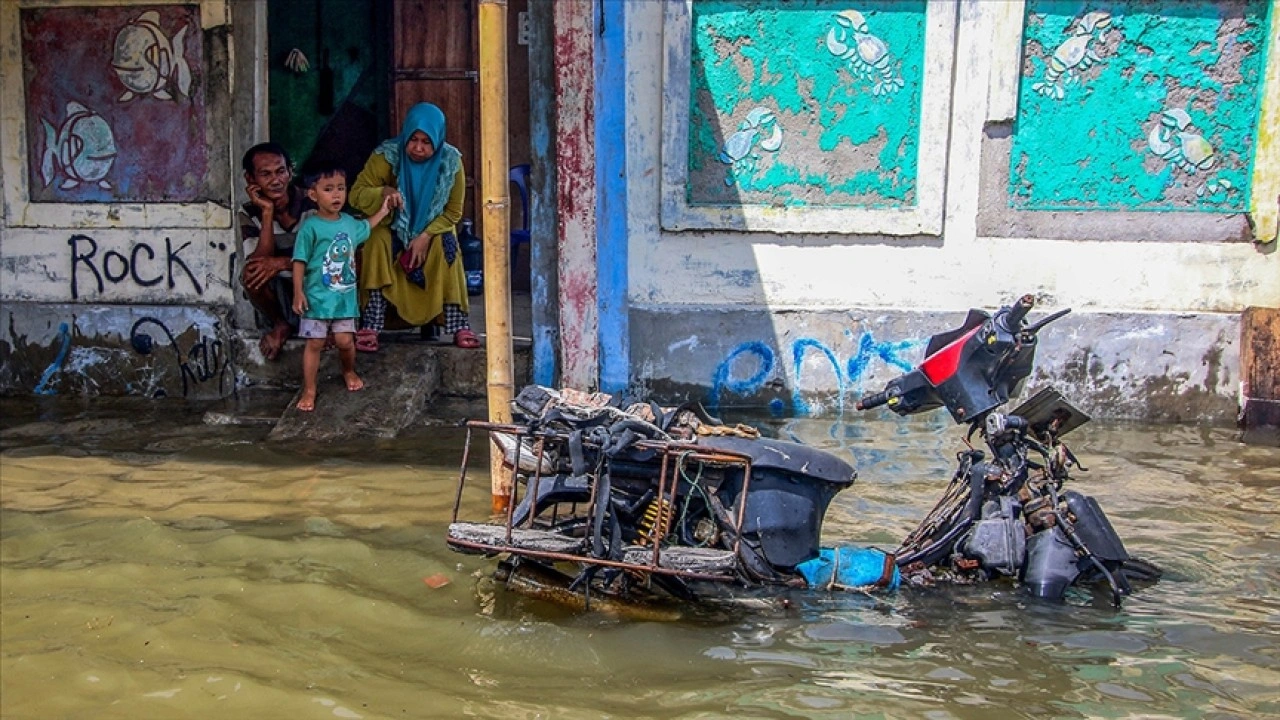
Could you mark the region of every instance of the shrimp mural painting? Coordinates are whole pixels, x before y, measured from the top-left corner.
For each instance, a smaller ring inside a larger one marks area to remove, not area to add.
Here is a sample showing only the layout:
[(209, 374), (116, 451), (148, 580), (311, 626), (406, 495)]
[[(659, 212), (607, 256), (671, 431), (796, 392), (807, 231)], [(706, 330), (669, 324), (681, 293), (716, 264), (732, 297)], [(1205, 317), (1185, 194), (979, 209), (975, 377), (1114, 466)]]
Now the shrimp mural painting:
[(1060, 100), (1065, 97), (1065, 86), (1079, 80), (1083, 71), (1102, 60), (1093, 48), (1099, 36), (1111, 23), (1111, 17), (1109, 13), (1099, 11), (1087, 13), (1071, 26), (1072, 36), (1060, 44), (1046, 65), (1044, 79), (1032, 85), (1032, 90), (1042, 95)]
[(209, 187), (210, 138), (207, 134), (205, 87), (208, 74), (200, 32), (200, 7), (194, 4), (153, 6), (25, 7), (19, 13), (27, 127), (40, 129), (26, 134), (30, 202), (194, 202), (216, 199)]
[(853, 9), (848, 2), (758, 3), (729, 0), (699, 0), (691, 4), (687, 200), (690, 205), (740, 205), (901, 209), (918, 206), (918, 170), (927, 4), (921, 0), (860, 2)]
[(1260, 84), (1265, 63), (1268, 2), (1264, 0), (1194, 1), (1064, 2), (1056, 0), (1027, 0), (1024, 21), (1024, 59), (1016, 125), (1009, 160), (1009, 208), (1036, 211), (1077, 210), (1128, 211), (1175, 210), (1208, 213), (1238, 213), (1247, 209), (1253, 159), (1258, 142)]

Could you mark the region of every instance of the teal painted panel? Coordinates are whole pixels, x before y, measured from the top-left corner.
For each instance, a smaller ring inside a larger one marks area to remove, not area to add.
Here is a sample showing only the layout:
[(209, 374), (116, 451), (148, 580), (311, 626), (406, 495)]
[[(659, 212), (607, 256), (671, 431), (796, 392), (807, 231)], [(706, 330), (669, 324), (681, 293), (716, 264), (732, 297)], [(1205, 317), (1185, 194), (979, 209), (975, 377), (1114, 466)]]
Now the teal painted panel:
[(1024, 31), (1024, 58), (1010, 162), (1009, 206), (1019, 210), (1192, 211), (1238, 214), (1247, 207), (1266, 49), (1267, 0), (1220, 2), (1181, 0), (1114, 2), (1027, 0)]
[(917, 176), (925, 36), (925, 1), (912, 0), (851, 3), (814, 0), (795, 2), (733, 2), (726, 0), (697, 0), (693, 3), (689, 122), (689, 181), (686, 198), (690, 205), (843, 206), (867, 208), (903, 208), (917, 205)]

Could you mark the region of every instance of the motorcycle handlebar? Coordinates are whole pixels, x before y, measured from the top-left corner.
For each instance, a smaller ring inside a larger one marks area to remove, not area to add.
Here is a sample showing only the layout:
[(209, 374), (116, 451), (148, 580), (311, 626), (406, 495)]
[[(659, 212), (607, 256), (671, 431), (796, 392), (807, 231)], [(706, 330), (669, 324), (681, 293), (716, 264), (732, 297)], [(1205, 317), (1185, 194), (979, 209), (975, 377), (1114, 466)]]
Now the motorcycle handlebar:
[(888, 389), (880, 392), (862, 397), (855, 405), (855, 409), (860, 411), (873, 409), (886, 403), (889, 398), (889, 394)]
[(1022, 322), (1034, 305), (1034, 295), (1028, 294), (1023, 296), (1016, 302), (1011, 305), (1004, 317), (1004, 329), (1010, 333), (1017, 333), (1021, 328)]

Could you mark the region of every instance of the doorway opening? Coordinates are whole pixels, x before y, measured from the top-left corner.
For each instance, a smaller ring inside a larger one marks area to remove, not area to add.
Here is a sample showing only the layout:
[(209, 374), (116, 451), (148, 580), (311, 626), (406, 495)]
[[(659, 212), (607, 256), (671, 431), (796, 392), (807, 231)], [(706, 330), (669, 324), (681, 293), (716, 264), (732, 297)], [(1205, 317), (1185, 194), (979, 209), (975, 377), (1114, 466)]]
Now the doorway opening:
[[(379, 142), (398, 133), (404, 113), (417, 102), (431, 102), (442, 108), (448, 121), (447, 141), (459, 149), (468, 181), (463, 217), (471, 220), (477, 236), (483, 232), (479, 208), (480, 125), (479, 120), (479, 9), (477, 0), (373, 0), (364, 3), (347, 0), (271, 0), (267, 12), (269, 72), (268, 102), (271, 139), (284, 145), (300, 170), (322, 163), (342, 166), (353, 180)], [(508, 5), (508, 94), (509, 159), (513, 169), (531, 164), (528, 40), (527, 26), (528, 0), (513, 0)], [(529, 295), (529, 242), (512, 242), (513, 333), (518, 337), (532, 337)], [(528, 227), (528, 197), (514, 182), (509, 187), (512, 231)], [(479, 332), (483, 329), (483, 297), (472, 296), (472, 322)]]

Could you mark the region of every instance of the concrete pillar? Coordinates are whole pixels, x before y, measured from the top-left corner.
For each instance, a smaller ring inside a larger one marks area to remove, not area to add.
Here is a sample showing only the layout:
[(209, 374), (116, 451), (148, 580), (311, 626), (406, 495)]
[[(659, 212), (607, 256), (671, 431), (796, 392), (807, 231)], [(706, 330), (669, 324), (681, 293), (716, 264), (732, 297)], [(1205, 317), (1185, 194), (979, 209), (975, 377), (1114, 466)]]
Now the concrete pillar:
[(557, 159), (558, 261), (562, 386), (592, 391), (598, 388), (596, 240), (596, 208), (594, 104), (594, 14), (597, 4), (585, 2), (555, 2), (554, 7), (554, 33), (556, 110), (557, 124), (555, 134)]

